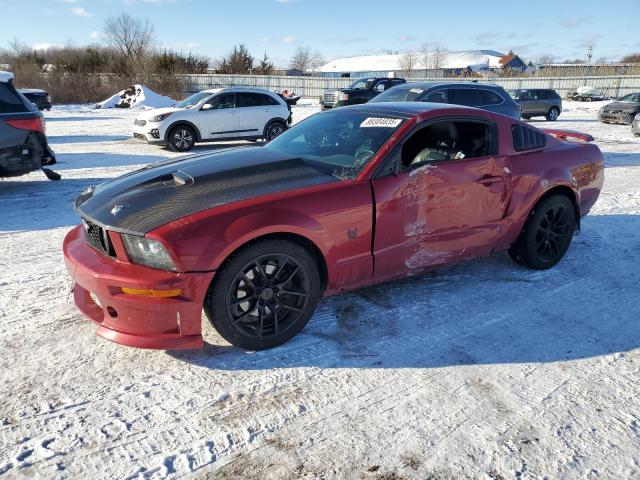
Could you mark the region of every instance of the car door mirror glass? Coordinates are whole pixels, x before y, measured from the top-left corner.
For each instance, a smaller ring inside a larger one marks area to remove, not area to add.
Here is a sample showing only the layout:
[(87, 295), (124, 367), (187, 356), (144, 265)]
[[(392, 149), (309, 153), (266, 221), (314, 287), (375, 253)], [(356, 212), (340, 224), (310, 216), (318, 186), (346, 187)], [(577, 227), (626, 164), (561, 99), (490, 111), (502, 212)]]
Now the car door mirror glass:
[(384, 84), (380, 83), (375, 87), (375, 91), (379, 93), (382, 93), (385, 89), (385, 88)]
[(203, 110), (204, 111), (213, 109), (215, 107), (212, 104), (208, 103), (206, 104), (204, 104), (201, 110)]

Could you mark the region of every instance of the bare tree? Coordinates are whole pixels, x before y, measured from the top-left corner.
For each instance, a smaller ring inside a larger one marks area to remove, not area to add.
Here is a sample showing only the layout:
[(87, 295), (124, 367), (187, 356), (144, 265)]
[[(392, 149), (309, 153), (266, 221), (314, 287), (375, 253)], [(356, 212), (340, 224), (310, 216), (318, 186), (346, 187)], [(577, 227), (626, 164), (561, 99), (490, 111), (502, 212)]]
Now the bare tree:
[(303, 46), (299, 46), (294, 53), (290, 61), (290, 68), (302, 71), (302, 72), (315, 71), (325, 63), (323, 55), (317, 51), (313, 52), (310, 47)]
[(418, 56), (412, 52), (408, 52), (401, 56), (401, 57), (398, 61), (398, 66), (401, 72), (404, 77), (411, 77), (412, 73), (416, 68), (418, 64)]
[(422, 48), (421, 55), (422, 59), (422, 63), (425, 69), (425, 74), (427, 74), (428, 70), (436, 70), (442, 68), (445, 58), (447, 51), (441, 45), (437, 44), (433, 45), (429, 45), (425, 44)]
[(127, 14), (120, 14), (122, 15), (107, 18), (105, 22), (104, 31), (104, 39), (107, 44), (118, 52), (125, 60), (133, 70), (138, 70), (144, 66), (147, 56), (152, 49), (154, 37), (154, 30), (153, 26), (148, 19), (143, 20), (135, 18)]

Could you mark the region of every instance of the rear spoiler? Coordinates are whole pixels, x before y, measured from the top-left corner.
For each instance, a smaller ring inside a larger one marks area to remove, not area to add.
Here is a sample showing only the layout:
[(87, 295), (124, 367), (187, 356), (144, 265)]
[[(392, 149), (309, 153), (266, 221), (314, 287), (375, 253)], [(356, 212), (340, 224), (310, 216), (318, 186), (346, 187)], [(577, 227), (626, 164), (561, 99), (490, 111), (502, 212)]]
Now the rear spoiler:
[(545, 128), (541, 129), (546, 133), (556, 137), (563, 140), (573, 141), (577, 140), (586, 143), (594, 141), (594, 137), (589, 134), (579, 132), (570, 130), (549, 129)]

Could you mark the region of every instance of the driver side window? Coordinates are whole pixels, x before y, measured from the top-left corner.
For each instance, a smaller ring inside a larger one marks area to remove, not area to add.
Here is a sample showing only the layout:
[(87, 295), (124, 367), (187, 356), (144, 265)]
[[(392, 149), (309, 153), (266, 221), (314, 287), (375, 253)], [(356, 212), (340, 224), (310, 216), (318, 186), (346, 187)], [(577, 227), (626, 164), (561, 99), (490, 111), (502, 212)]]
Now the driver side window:
[(216, 96), (209, 101), (208, 104), (211, 105), (211, 109), (220, 109), (235, 108), (235, 94), (222, 94)]
[(406, 170), (425, 164), (449, 161), (456, 161), (490, 155), (495, 153), (494, 128), (486, 123), (470, 121), (440, 121), (423, 128), (414, 133), (403, 145), (401, 151), (401, 169)]

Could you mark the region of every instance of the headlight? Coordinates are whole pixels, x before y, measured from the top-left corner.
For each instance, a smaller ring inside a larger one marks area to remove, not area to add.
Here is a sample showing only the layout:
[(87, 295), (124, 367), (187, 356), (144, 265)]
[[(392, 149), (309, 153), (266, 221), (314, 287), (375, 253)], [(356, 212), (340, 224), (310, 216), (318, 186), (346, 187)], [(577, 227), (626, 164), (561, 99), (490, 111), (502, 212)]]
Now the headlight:
[(175, 271), (176, 269), (173, 261), (164, 246), (158, 241), (139, 236), (127, 234), (122, 234), (123, 242), (130, 260), (133, 263), (142, 265), (157, 269)]
[(165, 119), (171, 115), (173, 113), (171, 112), (162, 114), (152, 117), (147, 121), (151, 122), (159, 122)]
[(340, 100), (344, 101), (348, 101), (349, 97), (350, 96), (346, 93), (340, 93)]

